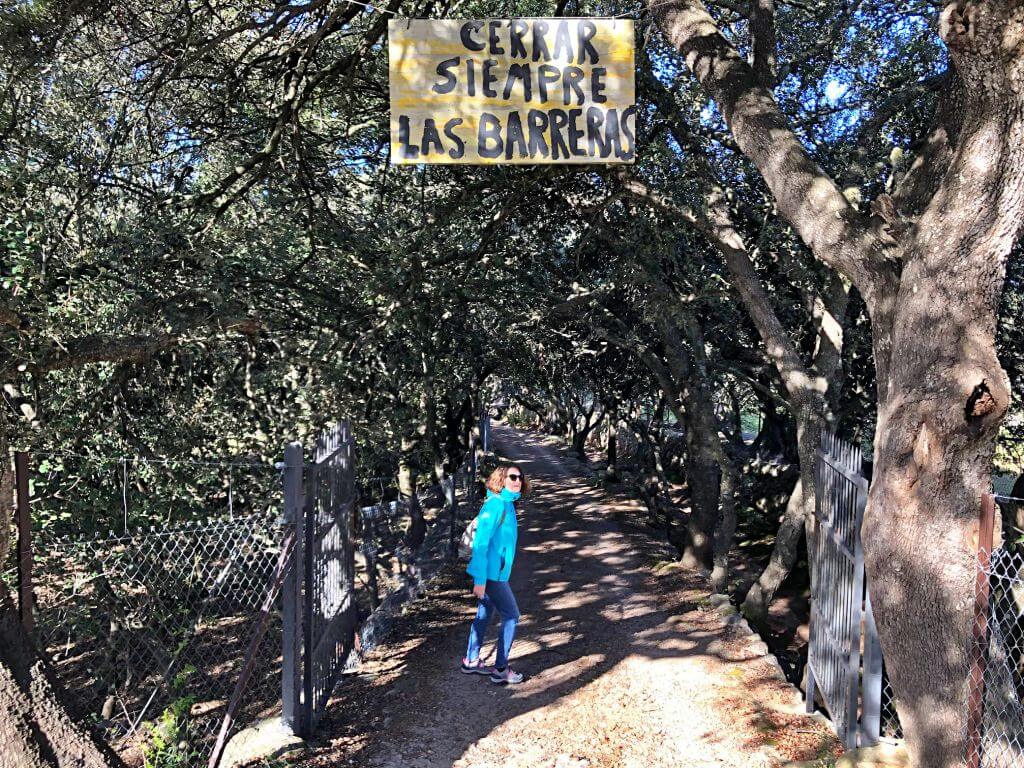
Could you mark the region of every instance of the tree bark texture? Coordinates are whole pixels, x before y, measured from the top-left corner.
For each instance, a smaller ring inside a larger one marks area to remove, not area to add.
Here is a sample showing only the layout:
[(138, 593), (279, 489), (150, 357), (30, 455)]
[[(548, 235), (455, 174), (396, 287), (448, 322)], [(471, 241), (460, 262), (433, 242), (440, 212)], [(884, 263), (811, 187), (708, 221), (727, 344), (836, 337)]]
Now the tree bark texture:
[(114, 768), (122, 765), (119, 759), (90, 732), (76, 722), (58, 692), (59, 688), (46, 664), (39, 656), (20, 625), (16, 608), (5, 586), (0, 583), (0, 767), (9, 768)]
[(674, 377), (682, 386), (679, 397), (685, 415), (687, 450), (687, 482), (690, 491), (691, 511), (687, 526), (687, 538), (681, 562), (686, 567), (710, 572), (713, 565), (714, 535), (718, 519), (721, 472), (718, 459), (721, 451), (709, 380), (697, 370), (696, 352), (685, 345), (682, 332), (673, 319), (664, 313), (659, 319), (659, 328), (663, 338), (670, 369)]
[(805, 150), (768, 90), (721, 34), (700, 0), (649, 4), (662, 31), (721, 110), (741, 151), (755, 164), (775, 198), (779, 210), (815, 256), (847, 277), (864, 297), (871, 319), (878, 392), (874, 474), (863, 529), (866, 567), (881, 643), (913, 765), (941, 768), (963, 764), (965, 723), (964, 698), (979, 499), (989, 488), (994, 440), (1009, 400), (1009, 383), (995, 356), (996, 313), (1009, 253), (1024, 224), (1024, 5), (1010, 0), (959, 0), (944, 3), (938, 26), (963, 89), (957, 127), (933, 135), (950, 149), (931, 153), (942, 161), (922, 169), (935, 183), (914, 186), (929, 193), (903, 213), (889, 196), (879, 196), (868, 215), (853, 208)]
[(888, 357), (888, 377), (879, 379), (879, 408), (875, 450), (875, 471), (863, 528), (867, 571), (886, 662), (900, 706), (901, 721), (917, 765), (954, 766), (963, 751), (964, 699), (980, 496), (990, 489), (994, 440), (1009, 403), (1009, 382), (995, 355), (996, 319), (1007, 259), (1024, 219), (1024, 5), (1007, 2), (947, 3), (940, 27), (964, 87), (965, 101), (959, 138), (946, 171), (907, 242), (904, 268), (889, 328), (873, 329), (876, 360)]

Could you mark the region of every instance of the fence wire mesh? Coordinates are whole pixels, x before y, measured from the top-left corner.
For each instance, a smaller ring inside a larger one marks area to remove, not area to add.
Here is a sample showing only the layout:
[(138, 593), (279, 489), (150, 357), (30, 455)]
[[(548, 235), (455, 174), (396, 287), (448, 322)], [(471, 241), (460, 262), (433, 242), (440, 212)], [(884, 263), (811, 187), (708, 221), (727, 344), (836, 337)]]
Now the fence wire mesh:
[(305, 661), (304, 696), (309, 705), (307, 729), (312, 732), (327, 705), (338, 675), (352, 648), (358, 621), (354, 593), (355, 575), (353, 530), (354, 488), (353, 440), (347, 423), (343, 422), (323, 434), (318, 443), (314, 462), (306, 468), (305, 489), (306, 510), (305, 531), (305, 556), (306, 576), (304, 602)]
[[(48, 654), (82, 721), (97, 726), (116, 750), (136, 762), (143, 756), (153, 763), (156, 751), (172, 751), (189, 765), (204, 763), (238, 677), (261, 604), (269, 588), (283, 537), (283, 526), (275, 516), (260, 515), (203, 521), (103, 537), (37, 542), (35, 559), (36, 641)], [(276, 609), (257, 651), (257, 659), (236, 724), (243, 725), (280, 709), (281, 612)]]
[(968, 764), (973, 768), (1024, 768), (1024, 531), (1017, 527), (1019, 516), (1024, 510), (1018, 502), (1005, 501), (999, 505), (1002, 522), (1002, 541), (987, 560), (982, 552), (978, 563), (985, 577), (977, 582), (982, 605), (987, 605), (986, 616), (977, 618), (983, 630), (975, 637), (978, 643), (972, 650), (971, 689), (975, 694), (975, 711), (967, 734)]
[(883, 666), (881, 689), (880, 736), (885, 739), (890, 740), (903, 739), (903, 734), (896, 707), (896, 699), (886, 670)]
[[(282, 714), (286, 590), (277, 591), (274, 574), (291, 522), (280, 518), (284, 474), (269, 471), (249, 479), (239, 468), (228, 487), (227, 510), (249, 509), (260, 513), (211, 518), (198, 506), (184, 523), (89, 536), (37, 534), (33, 542), (35, 641), (50, 659), (77, 721), (96, 727), (128, 764), (205, 766), (244, 665), (269, 590), (276, 595), (266, 631), (260, 637), (232, 733), (260, 718)], [(450, 552), (447, 544), (476, 510), (476, 463), (471, 450), (449, 484), (455, 498), (449, 511), (443, 488), (426, 488), (417, 495), (428, 531), (414, 553), (408, 546), (409, 504), (388, 500), (382, 483), (377, 503), (355, 512), (352, 443), (347, 425), (340, 424), (322, 435), (302, 478), (306, 530), (295, 548), (311, 553), (303, 574), (307, 604), (306, 629), (304, 700), (310, 703), (307, 726), (315, 726), (351, 647), (357, 626), (438, 570)], [(17, 598), (17, 558), (13, 547), (0, 572), (12, 597)], [(54, 520), (56, 496), (33, 500), (33, 520)], [(25, 762), (8, 749), (0, 749), (0, 768), (19, 768)], [(0, 721), (0, 746), (15, 743), (14, 723)], [(137, 519), (143, 506), (138, 498), (135, 507), (116, 508), (117, 517)], [(371, 648), (374, 631), (365, 631), (361, 644)], [(387, 626), (382, 620), (365, 622), (368, 629)], [(98, 514), (87, 521), (94, 529), (103, 517)]]

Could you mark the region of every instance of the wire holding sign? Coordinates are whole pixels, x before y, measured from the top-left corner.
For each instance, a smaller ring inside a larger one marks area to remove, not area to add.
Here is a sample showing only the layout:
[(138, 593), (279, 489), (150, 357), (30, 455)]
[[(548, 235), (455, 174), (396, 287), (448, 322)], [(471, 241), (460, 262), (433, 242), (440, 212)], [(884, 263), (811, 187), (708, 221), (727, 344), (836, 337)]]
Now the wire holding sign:
[(635, 156), (636, 130), (633, 21), (594, 19), (393, 20), (389, 21), (392, 163), (540, 164), (545, 163), (633, 163)]

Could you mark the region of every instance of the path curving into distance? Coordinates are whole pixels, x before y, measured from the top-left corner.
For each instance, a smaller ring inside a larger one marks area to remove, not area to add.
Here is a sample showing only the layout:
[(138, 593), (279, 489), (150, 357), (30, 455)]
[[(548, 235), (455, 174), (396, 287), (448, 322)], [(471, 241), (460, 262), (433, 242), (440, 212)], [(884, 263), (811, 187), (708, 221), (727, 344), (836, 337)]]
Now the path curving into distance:
[(496, 425), (493, 432), (499, 454), (517, 460), (534, 483), (534, 497), (520, 510), (520, 547), (511, 581), (523, 616), (512, 652), (512, 666), (528, 676), (525, 684), (509, 688), (494, 685), (483, 677), (458, 672), (475, 606), (468, 578), (459, 566), (442, 575), (431, 597), (420, 601), (396, 625), (388, 641), (365, 661), (361, 674), (342, 680), (317, 739), (302, 766), (365, 766), (371, 768), (657, 768), (672, 766), (695, 768), (753, 768), (830, 755), (836, 744), (826, 725), (804, 715), (797, 693), (787, 685), (759, 639), (729, 625), (711, 608), (704, 580), (671, 564), (674, 552), (644, 529), (643, 504), (596, 489), (588, 471), (544, 437)]

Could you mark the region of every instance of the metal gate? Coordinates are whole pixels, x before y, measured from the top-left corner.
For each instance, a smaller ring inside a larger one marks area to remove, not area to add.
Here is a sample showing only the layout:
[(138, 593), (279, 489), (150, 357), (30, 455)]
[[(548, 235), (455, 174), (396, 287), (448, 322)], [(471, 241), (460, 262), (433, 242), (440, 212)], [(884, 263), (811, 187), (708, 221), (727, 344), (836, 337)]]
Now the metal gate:
[(304, 465), (301, 443), (289, 444), (285, 456), (285, 506), (287, 519), (295, 525), (297, 546), (293, 566), (287, 571), (284, 590), (285, 631), (283, 667), (284, 721), (297, 733), (306, 737), (311, 735), (326, 707), (339, 673), (353, 647), (358, 618), (354, 596), (355, 577), (353, 517), (355, 502), (354, 443), (348, 423), (342, 422), (323, 433), (316, 444), (312, 462)]
[(820, 447), (817, 453), (814, 533), (809, 548), (811, 572), (811, 614), (806, 683), (807, 712), (814, 711), (816, 691), (820, 696), (840, 738), (848, 749), (876, 744), (882, 738), (900, 738), (902, 734), (892, 690), (885, 673), (883, 657), (871, 606), (870, 591), (866, 578), (860, 532), (870, 484), (864, 475), (860, 449), (841, 440), (832, 433), (823, 430)]
[(812, 587), (810, 633), (807, 669), (807, 710), (813, 710), (816, 689), (820, 694), (838, 733), (847, 748), (857, 747), (857, 735), (862, 616), (864, 588), (864, 563), (860, 537), (860, 527), (867, 497), (868, 482), (861, 474), (862, 459), (860, 449), (842, 442), (833, 433), (823, 432), (816, 464), (815, 528), (812, 544)]

